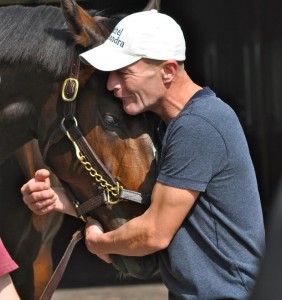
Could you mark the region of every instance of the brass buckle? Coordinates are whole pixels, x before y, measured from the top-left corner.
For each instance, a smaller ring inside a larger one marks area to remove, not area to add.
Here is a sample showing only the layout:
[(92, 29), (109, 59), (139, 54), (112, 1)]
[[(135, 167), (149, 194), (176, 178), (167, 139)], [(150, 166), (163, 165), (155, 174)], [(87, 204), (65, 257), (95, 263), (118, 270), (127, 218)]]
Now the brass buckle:
[[(76, 97), (78, 92), (79, 84), (78, 80), (74, 78), (67, 78), (64, 82), (62, 90), (62, 99), (67, 102), (72, 102)], [(70, 98), (68, 98), (65, 94), (65, 89), (67, 84), (70, 84), (68, 83), (73, 84), (74, 84), (74, 89), (73, 96)]]
[[(124, 188), (118, 183), (120, 182), (116, 182), (116, 186), (111, 189), (109, 189), (105, 190), (106, 195), (106, 199), (105, 204), (108, 204), (113, 205), (126, 201), (123, 199), (121, 199), (118, 197), (119, 195), (120, 190)], [(113, 200), (111, 199), (111, 195), (109, 194), (111, 194), (118, 198), (117, 198)], [(118, 192), (114, 193), (114, 190)]]

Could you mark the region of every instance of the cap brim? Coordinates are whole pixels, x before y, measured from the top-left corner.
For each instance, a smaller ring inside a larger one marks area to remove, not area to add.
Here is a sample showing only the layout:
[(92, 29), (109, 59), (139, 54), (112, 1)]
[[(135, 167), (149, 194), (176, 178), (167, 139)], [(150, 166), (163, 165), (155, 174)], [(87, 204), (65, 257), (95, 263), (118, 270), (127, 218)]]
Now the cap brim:
[(108, 47), (103, 44), (99, 46), (85, 52), (79, 55), (81, 62), (91, 65), (97, 69), (103, 71), (113, 71), (127, 66), (141, 59), (141, 56), (134, 56), (123, 53), (118, 51), (114, 51)]

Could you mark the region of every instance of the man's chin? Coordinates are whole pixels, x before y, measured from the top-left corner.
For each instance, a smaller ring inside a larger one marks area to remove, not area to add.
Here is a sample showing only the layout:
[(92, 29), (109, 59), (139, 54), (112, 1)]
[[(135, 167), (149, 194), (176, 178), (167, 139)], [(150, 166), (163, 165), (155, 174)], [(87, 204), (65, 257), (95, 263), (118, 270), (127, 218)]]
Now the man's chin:
[(129, 115), (132, 115), (133, 116), (138, 114), (142, 112), (140, 111), (139, 111), (135, 108), (134, 108), (132, 104), (126, 104), (124, 101), (123, 104), (123, 108), (125, 112)]

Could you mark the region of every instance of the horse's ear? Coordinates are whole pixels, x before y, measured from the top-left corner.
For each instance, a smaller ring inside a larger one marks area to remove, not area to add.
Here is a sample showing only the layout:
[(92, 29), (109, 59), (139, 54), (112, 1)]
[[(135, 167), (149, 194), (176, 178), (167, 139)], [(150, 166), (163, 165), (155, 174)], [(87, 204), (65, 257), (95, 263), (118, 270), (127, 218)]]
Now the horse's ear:
[(157, 9), (155, 10), (160, 11), (161, 4), (161, 0), (150, 0), (147, 5), (143, 10), (144, 11), (148, 11), (153, 9)]
[(85, 47), (94, 47), (102, 43), (106, 39), (105, 34), (101, 28), (96, 20), (92, 17), (83, 9), (77, 4), (75, 0), (61, 0), (61, 7), (69, 30), (72, 34), (76, 42), (81, 45)]

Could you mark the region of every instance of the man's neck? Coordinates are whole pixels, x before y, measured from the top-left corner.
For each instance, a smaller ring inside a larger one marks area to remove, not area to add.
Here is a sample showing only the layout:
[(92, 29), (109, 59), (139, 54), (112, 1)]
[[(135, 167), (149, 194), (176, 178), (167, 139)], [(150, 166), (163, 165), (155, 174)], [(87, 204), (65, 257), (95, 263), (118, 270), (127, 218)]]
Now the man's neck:
[(167, 91), (167, 94), (162, 104), (163, 104), (162, 118), (167, 125), (170, 121), (170, 120), (179, 114), (186, 104), (193, 96), (197, 92), (202, 89), (202, 87), (194, 83), (184, 70), (178, 74), (173, 81)]

